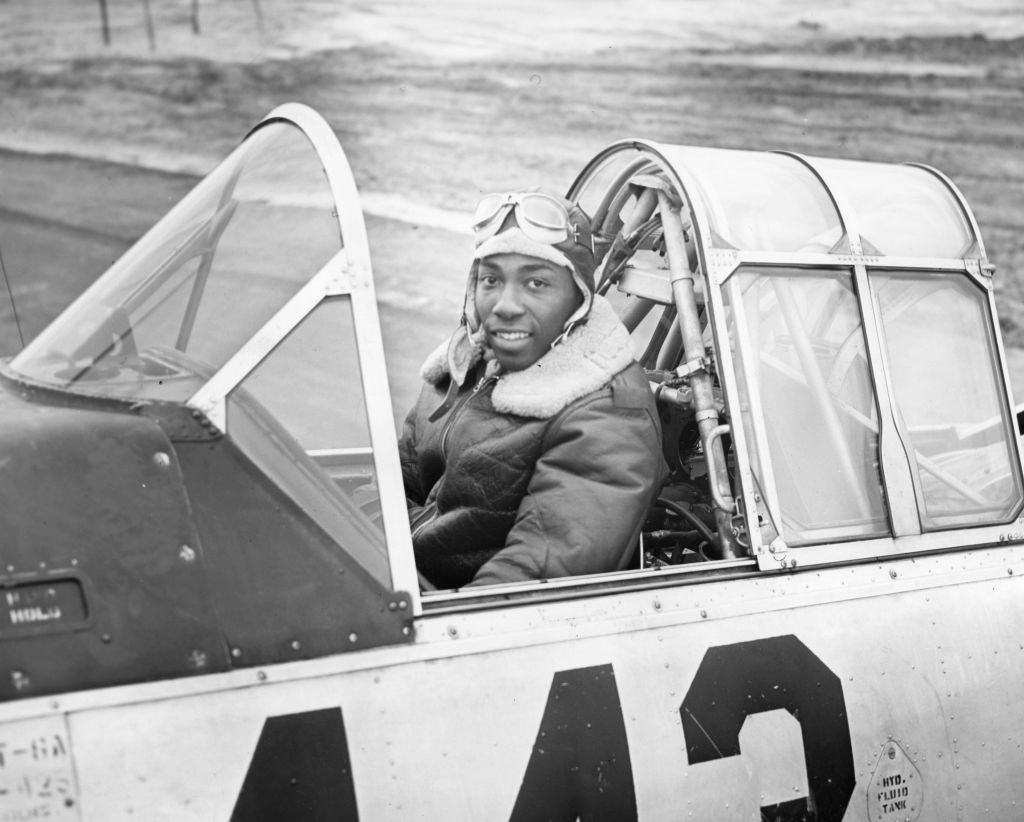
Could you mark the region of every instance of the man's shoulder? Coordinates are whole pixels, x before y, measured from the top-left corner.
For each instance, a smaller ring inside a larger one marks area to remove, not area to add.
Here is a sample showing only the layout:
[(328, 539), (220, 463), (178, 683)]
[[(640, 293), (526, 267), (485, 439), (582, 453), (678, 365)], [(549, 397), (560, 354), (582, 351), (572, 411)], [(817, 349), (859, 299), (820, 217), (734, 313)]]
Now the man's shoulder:
[(618, 408), (650, 408), (654, 406), (654, 397), (644, 369), (637, 362), (633, 362), (613, 376), (609, 384), (613, 405)]
[(615, 413), (621, 410), (646, 410), (656, 413), (656, 402), (644, 369), (637, 363), (633, 361), (610, 377), (601, 387), (577, 399), (565, 407), (560, 416), (564, 417), (579, 412), (588, 413), (592, 412)]

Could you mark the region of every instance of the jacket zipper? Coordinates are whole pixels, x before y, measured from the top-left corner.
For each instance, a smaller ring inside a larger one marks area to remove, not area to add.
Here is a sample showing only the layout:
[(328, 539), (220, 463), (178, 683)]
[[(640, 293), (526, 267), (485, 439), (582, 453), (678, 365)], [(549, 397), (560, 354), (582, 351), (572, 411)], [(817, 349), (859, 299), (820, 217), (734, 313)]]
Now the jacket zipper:
[(441, 448), (442, 456), (447, 463), (447, 455), (446, 451), (447, 441), (451, 430), (456, 420), (471, 399), (481, 392), (485, 388), (487, 384), (492, 382), (497, 383), (498, 377), (496, 376), (480, 378), (473, 390), (462, 399), (453, 409), (442, 431), (441, 442)]
[(411, 539), (414, 541), (419, 534), (436, 518), (437, 512), (436, 504), (435, 502), (429, 516), (416, 526), (411, 533)]
[[(442, 455), (447, 462), (446, 446), (449, 434), (457, 417), (472, 398), (482, 391), (488, 383), (498, 381), (497, 375), (480, 379), (471, 392), (461, 399), (455, 406), (451, 412), (442, 431), (441, 442)], [(434, 503), (434, 509), (426, 519), (415, 527), (410, 534), (413, 541), (424, 529), (436, 519), (437, 515), (436, 503)]]

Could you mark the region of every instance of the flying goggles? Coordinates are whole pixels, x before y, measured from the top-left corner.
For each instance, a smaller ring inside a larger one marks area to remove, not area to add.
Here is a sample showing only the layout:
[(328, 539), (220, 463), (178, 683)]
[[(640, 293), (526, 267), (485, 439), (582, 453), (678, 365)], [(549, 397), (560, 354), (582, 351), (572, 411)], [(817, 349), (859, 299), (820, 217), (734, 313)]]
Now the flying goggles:
[(510, 211), (514, 211), (518, 226), (527, 237), (534, 241), (550, 245), (556, 245), (570, 239), (575, 243), (586, 246), (581, 240), (579, 227), (574, 223), (562, 202), (542, 192), (512, 192), (488, 194), (479, 201), (474, 214), (472, 227), (478, 243), (498, 233)]

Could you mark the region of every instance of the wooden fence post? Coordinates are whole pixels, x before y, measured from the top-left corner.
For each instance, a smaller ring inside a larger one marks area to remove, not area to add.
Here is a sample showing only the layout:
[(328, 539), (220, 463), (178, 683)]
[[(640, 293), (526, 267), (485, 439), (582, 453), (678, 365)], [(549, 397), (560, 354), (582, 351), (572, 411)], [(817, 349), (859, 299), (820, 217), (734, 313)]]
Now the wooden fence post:
[(104, 44), (109, 46), (111, 42), (111, 39), (107, 6), (107, 0), (99, 0), (101, 22), (102, 36)]
[(257, 21), (259, 32), (264, 34), (264, 19), (262, 10), (260, 0), (252, 0)]
[(150, 0), (142, 0), (146, 30), (151, 53), (156, 50), (155, 32), (150, 4)]

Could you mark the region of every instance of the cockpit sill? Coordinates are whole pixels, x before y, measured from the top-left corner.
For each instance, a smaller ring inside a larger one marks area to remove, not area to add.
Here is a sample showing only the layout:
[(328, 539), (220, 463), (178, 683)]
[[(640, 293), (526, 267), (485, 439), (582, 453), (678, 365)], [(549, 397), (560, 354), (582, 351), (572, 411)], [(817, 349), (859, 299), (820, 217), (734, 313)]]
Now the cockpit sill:
[(966, 548), (974, 551), (995, 550), (1005, 546), (1024, 544), (1024, 521), (1018, 521), (1013, 528), (989, 527), (970, 529), (970, 533), (948, 532), (917, 537), (886, 538), (845, 545), (824, 545), (825, 555), (810, 547), (793, 549), (784, 557), (773, 558), (773, 565), (759, 568), (756, 556), (711, 561), (682, 566), (636, 569), (588, 576), (523, 582), (482, 588), (423, 592), (419, 598), (424, 616), (477, 612), (490, 609), (594, 599), (598, 597), (689, 588), (694, 585), (742, 579), (767, 579), (835, 569), (853, 569), (880, 563), (916, 562), (924, 559), (962, 553)]

